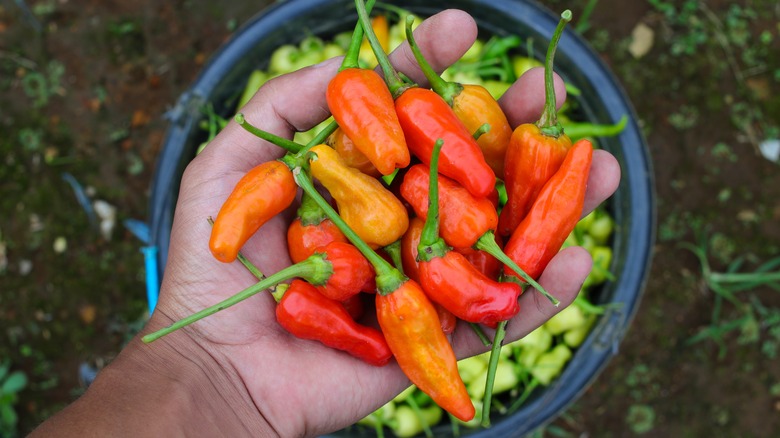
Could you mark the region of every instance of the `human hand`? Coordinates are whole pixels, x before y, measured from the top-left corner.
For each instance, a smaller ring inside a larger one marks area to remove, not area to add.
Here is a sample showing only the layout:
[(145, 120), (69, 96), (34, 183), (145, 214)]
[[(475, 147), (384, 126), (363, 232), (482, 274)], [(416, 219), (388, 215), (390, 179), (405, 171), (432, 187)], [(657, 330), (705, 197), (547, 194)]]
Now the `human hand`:
[[(314, 435), (341, 428), (370, 413), (410, 383), (395, 364), (380, 368), (369, 366), (345, 354), (311, 341), (297, 339), (283, 330), (275, 320), (275, 302), (269, 294), (262, 293), (240, 304), (214, 315), (149, 345), (134, 345), (134, 349), (161, 350), (174, 373), (177, 364), (191, 362), (208, 371), (210, 381), (219, 383), (221, 409), (210, 401), (210, 408), (233, 412), (223, 418), (238, 421), (232, 426), (254, 431), (271, 431), (283, 436)], [(214, 259), (207, 248), (211, 229), (205, 218), (215, 215), (239, 179), (256, 164), (280, 157), (284, 151), (245, 132), (233, 122), (189, 165), (183, 177), (160, 300), (147, 331), (170, 323), (222, 300), (256, 281), (239, 263), (223, 264)], [(329, 80), (336, 74), (340, 60), (336, 59), (269, 81), (242, 110), (247, 119), (264, 130), (290, 139), (296, 130), (307, 130), (328, 116), (324, 90)], [(581, 248), (568, 248), (555, 257), (538, 281), (563, 302), (557, 309), (538, 294), (526, 293), (520, 299), (520, 314), (508, 324), (508, 340), (519, 338), (535, 328), (572, 301), (590, 269), (590, 256)], [(449, 65), (470, 47), (476, 36), (476, 27), (470, 16), (460, 11), (446, 11), (428, 19), (414, 33), (427, 59), (440, 70)], [(286, 228), (292, 218), (290, 210), (266, 223), (241, 251), (267, 275), (290, 265), (286, 244)], [(536, 70), (521, 77), (500, 101), (512, 125), (537, 120), (544, 102), (542, 73)], [(611, 154), (595, 150), (584, 215), (614, 192), (619, 178), (619, 167)], [(469, 330), (457, 330), (453, 337), (453, 345), (460, 358), (485, 350)], [(406, 45), (390, 56), (397, 68), (415, 81), (425, 82)], [(557, 81), (558, 103), (564, 100), (562, 81)]]

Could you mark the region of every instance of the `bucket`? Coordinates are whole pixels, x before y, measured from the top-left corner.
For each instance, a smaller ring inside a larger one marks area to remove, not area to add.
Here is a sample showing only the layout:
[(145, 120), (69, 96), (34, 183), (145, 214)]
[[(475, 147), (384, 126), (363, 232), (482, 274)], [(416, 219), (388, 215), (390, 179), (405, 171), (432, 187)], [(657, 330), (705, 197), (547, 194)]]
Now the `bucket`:
[[(480, 437), (522, 436), (553, 420), (587, 388), (614, 355), (640, 303), (649, 270), (655, 233), (655, 205), (653, 175), (647, 147), (630, 101), (614, 76), (587, 43), (574, 32), (566, 30), (556, 52), (555, 71), (582, 92), (577, 98), (584, 119), (592, 123), (613, 124), (626, 114), (631, 118), (620, 136), (599, 139), (600, 146), (618, 158), (622, 172), (622, 180), (616, 193), (607, 203), (616, 225), (612, 241), (613, 257), (611, 270), (616, 279), (605, 284), (591, 296), (597, 304), (612, 304), (574, 355), (564, 371), (550, 386), (537, 390), (519, 410), (508, 416), (493, 415), (491, 429), (461, 430), (461, 435)], [(218, 114), (229, 118), (250, 74), (254, 69), (267, 67), (271, 53), (282, 44), (296, 44), (309, 34), (326, 38), (353, 28), (357, 18), (352, 0), (291, 0), (274, 4), (246, 23), (215, 53), (194, 83), (169, 113), (170, 124), (157, 165), (150, 193), (150, 223), (151, 244), (158, 249), (157, 262), (161, 273), (166, 263), (172, 220), (182, 172), (207, 134), (199, 126), (203, 105), (211, 103)], [(402, 0), (390, 2), (422, 16), (428, 16), (447, 8), (461, 9), (470, 13), (477, 21), (481, 37), (517, 35), (534, 40), (533, 51), (542, 59), (549, 38), (557, 24), (560, 16), (531, 1), (459, 0)], [(348, 430), (335, 435), (346, 436), (373, 432)], [(451, 434), (450, 428), (434, 429), (435, 436)]]

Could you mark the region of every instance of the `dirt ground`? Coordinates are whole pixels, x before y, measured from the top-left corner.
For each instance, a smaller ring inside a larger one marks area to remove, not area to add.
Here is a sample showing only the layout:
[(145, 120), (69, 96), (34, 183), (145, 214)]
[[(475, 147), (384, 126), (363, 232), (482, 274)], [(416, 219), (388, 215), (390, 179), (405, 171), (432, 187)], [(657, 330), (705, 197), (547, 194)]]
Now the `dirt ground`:
[[(590, 26), (580, 30), (618, 76), (635, 106), (646, 135), (655, 171), (658, 211), (658, 229), (655, 256), (642, 306), (613, 360), (576, 403), (538, 434), (549, 436), (655, 436), (770, 437), (780, 432), (780, 303), (777, 287), (762, 286), (759, 265), (780, 255), (780, 167), (759, 153), (762, 141), (780, 137), (780, 8), (772, 1), (623, 1), (573, 2), (551, 0), (543, 3), (555, 10), (569, 7)], [(97, 368), (107, 363), (144, 322), (145, 306), (142, 242), (122, 225), (125, 219), (147, 220), (149, 187), (167, 123), (164, 117), (207, 60), (238, 26), (262, 8), (263, 2), (42, 0), (0, 3), (0, 212), (0, 359), (26, 374), (28, 382), (14, 407), (19, 416), (17, 433), (24, 434), (83, 392), (79, 368), (85, 364)], [(69, 181), (76, 181), (86, 196), (115, 206), (116, 223), (110, 235), (103, 235), (84, 209)], [(757, 286), (723, 301), (715, 291), (736, 277), (711, 275), (732, 270)], [(704, 271), (694, 253), (679, 244), (707, 244), (711, 272)], [(712, 335), (697, 342), (689, 342), (702, 332)], [(652, 42), (645, 51), (631, 43)], [(584, 3), (595, 5), (589, 17)]]

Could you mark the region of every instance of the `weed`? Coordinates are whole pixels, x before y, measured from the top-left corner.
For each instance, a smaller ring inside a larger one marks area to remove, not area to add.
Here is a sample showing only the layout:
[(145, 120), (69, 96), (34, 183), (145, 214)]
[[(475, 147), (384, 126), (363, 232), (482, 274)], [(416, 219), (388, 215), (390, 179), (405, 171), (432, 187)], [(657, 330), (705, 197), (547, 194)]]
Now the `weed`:
[(649, 432), (654, 428), (656, 415), (654, 410), (651, 406), (642, 404), (630, 406), (626, 417), (626, 423), (628, 424), (632, 431), (638, 434), (643, 434)]
[(18, 400), (18, 393), (26, 387), (27, 383), (27, 376), (21, 371), (16, 371), (10, 372), (11, 365), (10, 361), (6, 360), (0, 363), (0, 436), (7, 437), (13, 437), (17, 435), (17, 429), (18, 417), (15, 410), (15, 405)]
[(64, 67), (59, 61), (50, 61), (45, 70), (46, 71), (29, 71), (22, 77), (21, 82), (22, 88), (24, 92), (32, 101), (33, 107), (38, 108), (44, 107), (54, 95), (63, 95), (65, 92), (61, 82), (62, 77), (64, 74)]
[[(740, 296), (741, 292), (763, 287), (780, 291), (780, 256), (771, 259), (759, 265), (755, 270), (747, 272), (739, 271), (745, 260), (743, 256), (734, 258), (724, 272), (713, 271), (709, 261), (710, 244), (720, 249), (720, 259), (730, 259), (726, 255), (734, 251), (733, 243), (724, 237), (707, 239), (705, 232), (699, 232), (697, 238), (698, 244), (684, 242), (679, 245), (692, 252), (699, 260), (702, 270), (702, 281), (715, 294), (710, 324), (688, 340), (689, 345), (711, 339), (719, 346), (719, 358), (724, 358), (727, 351), (725, 336), (732, 332), (738, 331), (739, 335), (737, 340), (738, 344), (757, 344), (761, 339), (762, 330), (766, 328), (769, 338), (762, 344), (762, 352), (772, 358), (776, 353), (777, 343), (780, 337), (780, 308), (765, 307), (755, 294), (746, 299)], [(727, 321), (722, 320), (723, 307), (726, 303), (731, 304), (740, 316)]]

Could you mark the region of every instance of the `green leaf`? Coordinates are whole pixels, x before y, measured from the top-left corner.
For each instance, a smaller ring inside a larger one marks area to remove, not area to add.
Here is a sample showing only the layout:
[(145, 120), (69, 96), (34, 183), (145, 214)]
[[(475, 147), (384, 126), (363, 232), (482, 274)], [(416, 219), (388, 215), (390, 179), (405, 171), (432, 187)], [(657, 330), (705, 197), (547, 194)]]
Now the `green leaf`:
[(7, 393), (16, 393), (22, 390), (27, 384), (27, 380), (26, 376), (23, 372), (19, 371), (15, 371), (4, 381), (1, 389), (0, 387), (0, 392)]

